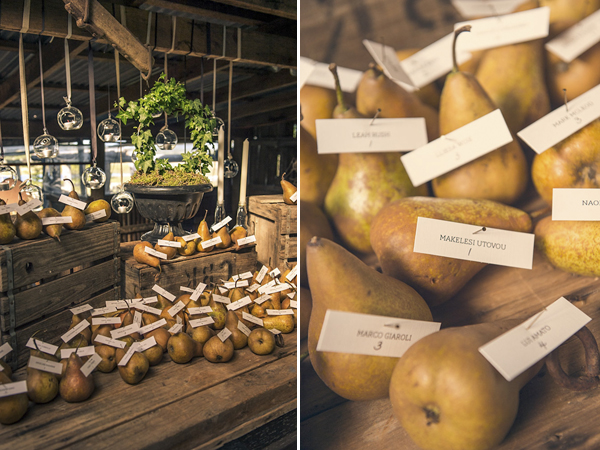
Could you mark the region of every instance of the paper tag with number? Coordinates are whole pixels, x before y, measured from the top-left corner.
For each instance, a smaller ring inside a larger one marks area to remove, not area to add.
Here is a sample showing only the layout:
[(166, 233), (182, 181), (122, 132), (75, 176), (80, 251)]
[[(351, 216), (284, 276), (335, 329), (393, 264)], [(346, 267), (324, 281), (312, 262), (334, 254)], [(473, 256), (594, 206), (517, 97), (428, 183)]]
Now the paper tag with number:
[(531, 233), (524, 233), (486, 227), (485, 230), (480, 226), (428, 218), (418, 217), (413, 252), (460, 259), (479, 262), (526, 269), (532, 269), (535, 236)]
[(464, 18), (475, 18), (502, 15), (512, 13), (515, 9), (527, 0), (496, 0), (492, 1), (488, 0), (451, 0), (452, 5), (455, 7)]
[(227, 338), (231, 336), (232, 332), (227, 328), (222, 329), (217, 335), (222, 342), (224, 342)]
[(246, 245), (257, 241), (255, 235), (251, 235), (244, 238), (241, 238), (237, 240), (237, 244), (240, 246)]
[(600, 221), (600, 189), (596, 188), (554, 188), (552, 199), (552, 220), (569, 221)]
[(209, 306), (206, 306), (202, 307), (196, 307), (188, 308), (188, 313), (191, 315), (207, 314), (208, 313), (213, 312), (212, 308)]
[(0, 346), (0, 359), (2, 358), (8, 354), (13, 350), (9, 343), (7, 342)]
[(80, 369), (84, 376), (88, 377), (96, 368), (102, 361), (102, 357), (98, 354), (94, 353), (86, 362)]
[(236, 275), (235, 275), (232, 277), (233, 281), (242, 280), (247, 280), (252, 278), (253, 277), (253, 273), (249, 271), (243, 273)]
[(106, 209), (102, 209), (95, 212), (85, 215), (86, 221), (87, 222), (99, 219), (105, 217), (106, 217)]
[[(16, 203), (11, 203), (13, 204), (1, 205), (0, 206), (0, 214), (9, 214), (14, 211), (18, 211), (18, 204)], [(4, 183), (0, 183), (1, 186)]]
[(114, 301), (106, 301), (106, 307), (111, 307), (116, 309), (117, 310), (122, 310), (127, 309), (129, 308), (129, 304), (124, 300), (116, 300)]
[(20, 206), (17, 205), (16, 208), (17, 213), (22, 216), (28, 212), (31, 211), (36, 208), (43, 205), (43, 204), (39, 199), (33, 198), (31, 200)]
[(259, 285), (261, 284), (255, 283), (254, 284), (250, 286), (245, 290), (248, 292), (252, 293), (261, 286)]
[(212, 225), (212, 227), (211, 227), (213, 231), (217, 231), (224, 226), (229, 223), (232, 219), (230, 216), (227, 216), (226, 218), (221, 221), (217, 223)]
[(27, 383), (24, 379), (23, 381), (20, 381), (9, 383), (0, 384), (0, 398), (6, 397), (19, 394), (26, 393), (28, 392)]
[(271, 294), (281, 292), (292, 288), (291, 287), (288, 283), (283, 283), (281, 284), (269, 287), (265, 292), (267, 294)]
[(70, 309), (71, 312), (75, 315), (81, 314), (81, 313), (92, 310), (93, 308), (91, 305), (87, 304), (74, 308)]
[(556, 37), (545, 44), (546, 49), (557, 56), (566, 63), (569, 63), (600, 41), (600, 10), (582, 19), (573, 26), (569, 28)]
[(118, 366), (126, 366), (129, 361), (133, 355), (137, 350), (137, 348), (139, 344), (138, 342), (134, 342), (129, 348), (125, 354), (121, 359), (118, 364)]
[(85, 346), (87, 347), (73, 348), (61, 349), (61, 359), (64, 359), (69, 358), (70, 355), (75, 352), (81, 357), (86, 356), (90, 356), (95, 353), (95, 351), (94, 346)]
[(33, 338), (30, 338), (26, 344), (26, 347), (39, 350), (44, 353), (54, 355), (58, 349), (58, 346), (47, 343), (37, 339), (35, 339), (35, 344)]
[(500, 110), (498, 109), (417, 149), (402, 156), (401, 160), (414, 186), (418, 186), (476, 159), (512, 141), (513, 139)]
[(203, 283), (199, 283), (197, 287), (192, 291), (192, 295), (190, 297), (191, 300), (196, 301), (200, 297), (202, 293), (205, 289), (207, 285)]
[(133, 323), (135, 323), (140, 327), (142, 326), (142, 322), (143, 316), (141, 312), (140, 311), (136, 311), (134, 312)]
[(297, 301), (291, 300), (290, 303), (290, 307), (293, 308), (297, 309), (298, 308)]
[(142, 352), (157, 345), (157, 343), (154, 336), (150, 336), (152, 337), (146, 339), (139, 343), (137, 350), (138, 352)]
[(260, 326), (264, 326), (263, 320), (260, 318), (254, 316), (245, 312), (242, 312), (242, 318), (248, 321)]
[(113, 306), (105, 306), (107, 307), (93, 309), (90, 314), (92, 315), (90, 316), (95, 316), (107, 314), (115, 312), (117, 312), (117, 309)]
[(57, 374), (59, 375), (62, 374), (63, 366), (60, 362), (51, 361), (46, 359), (34, 356), (30, 356), (28, 364), (28, 367), (46, 372)]
[(115, 330), (111, 330), (111, 337), (114, 339), (118, 339), (127, 336), (136, 332), (139, 332), (140, 328), (138, 324), (133, 323), (129, 325)]
[(421, 321), (374, 315), (362, 314), (331, 310), (327, 310), (317, 346), (317, 351), (326, 351), (377, 356), (396, 357), (401, 357), (410, 346), (420, 339), (439, 330), (441, 323)]
[(137, 303), (133, 305), (132, 306), (132, 307), (138, 310), (147, 312), (154, 315), (158, 315), (159, 316), (161, 314), (162, 310), (157, 308), (151, 307), (142, 303)]
[(201, 244), (202, 248), (205, 249), (213, 246), (217, 244), (222, 243), (222, 240), (220, 236), (217, 236), (217, 237), (210, 239), (206, 241), (202, 241)]
[(243, 322), (239, 321), (238, 322), (237, 328), (243, 333), (247, 336), (249, 336), (251, 332), (251, 331)]
[(191, 234), (183, 236), (182, 237), (186, 242), (197, 239), (199, 239), (201, 238), (199, 234), (198, 233), (195, 233)]
[(562, 297), (543, 310), (516, 327), (510, 330), (479, 348), (480, 352), (509, 382), (546, 356), (554, 350), (589, 322), (592, 319), (563, 297)]
[(72, 206), (83, 211), (86, 207), (87, 206), (85, 202), (69, 197), (63, 194), (60, 195), (58, 202), (61, 203)]
[(161, 287), (155, 284), (152, 289), (152, 290), (156, 292), (162, 296), (169, 301), (172, 302), (176, 299), (176, 296), (167, 291)]
[(417, 89), (413, 84), (413, 82), (403, 69), (396, 55), (396, 51), (393, 47), (365, 39), (363, 39), (362, 43), (378, 65), (382, 68), (386, 76), (397, 83), (402, 83), (410, 93), (411, 92)]
[(231, 302), (229, 298), (216, 294), (212, 294), (212, 299), (216, 302), (222, 303), (225, 304), (230, 304)]
[(258, 274), (256, 278), (256, 281), (261, 284), (265, 276), (268, 272), (268, 267), (267, 267), (263, 265)]
[(66, 333), (61, 336), (61, 338), (65, 343), (68, 342), (76, 336), (91, 324), (88, 321), (84, 319), (83, 321), (76, 325), (72, 328)]
[(121, 317), (103, 317), (99, 318), (96, 317), (92, 318), (92, 325), (97, 325), (116, 324), (120, 324), (122, 320)]
[(180, 323), (176, 323), (167, 331), (172, 334), (176, 334), (182, 331), (183, 325)]
[(157, 245), (160, 246), (164, 247), (181, 248), (181, 243), (177, 241), (172, 241), (160, 239), (157, 241)]
[(42, 218), (42, 225), (46, 226), (47, 225), (72, 223), (72, 217), (70, 216), (58, 216), (56, 217), (46, 217)]
[(168, 259), (168, 258), (167, 254), (158, 251), (151, 247), (144, 247), (144, 252), (151, 255), (161, 259)]
[(276, 285), (276, 280), (273, 280), (268, 283), (258, 288), (258, 292), (261, 294), (263, 294), (267, 292), (270, 288)]
[(248, 280), (237, 280), (239, 281), (229, 282), (225, 282), (223, 286), (228, 289), (231, 289), (243, 287), (247, 287), (250, 285), (249, 284)]
[(266, 311), (267, 315), (272, 316), (292, 315), (294, 314), (293, 310), (291, 309), (283, 309), (279, 310), (275, 309), (266, 309)]
[(298, 269), (298, 265), (295, 265), (286, 276), (285, 280), (292, 281), (297, 275)]
[(179, 312), (185, 308), (185, 304), (180, 300), (175, 305), (170, 308), (169, 307), (168, 313), (173, 317), (179, 313)]
[(254, 303), (261, 305), (266, 301), (270, 299), (270, 297), (268, 294), (264, 294), (266, 295), (263, 295), (254, 300)]
[(191, 320), (190, 319), (189, 323), (192, 328), (209, 325), (215, 323), (213, 318), (211, 317), (207, 317), (203, 318)]
[[(330, 89), (335, 90), (335, 84), (328, 64), (323, 63), (310, 60), (309, 58), (301, 57), (300, 60), (302, 64), (308, 63), (313, 65), (313, 69), (305, 83), (309, 85), (318, 86)], [(338, 66), (337, 70), (342, 90), (348, 93), (354, 93), (363, 74), (361, 71), (346, 68)]]
[(234, 302), (227, 305), (226, 306), (228, 310), (235, 310), (239, 309), (244, 306), (248, 305), (252, 303), (252, 300), (247, 295), (239, 300)]
[(126, 346), (126, 342), (113, 339), (99, 334), (95, 337), (94, 342), (95, 342), (117, 348), (123, 348)]
[(163, 318), (159, 320), (143, 327), (139, 329), (139, 333), (141, 334), (145, 334), (150, 332), (154, 330), (167, 324), (166, 320), (167, 319)]

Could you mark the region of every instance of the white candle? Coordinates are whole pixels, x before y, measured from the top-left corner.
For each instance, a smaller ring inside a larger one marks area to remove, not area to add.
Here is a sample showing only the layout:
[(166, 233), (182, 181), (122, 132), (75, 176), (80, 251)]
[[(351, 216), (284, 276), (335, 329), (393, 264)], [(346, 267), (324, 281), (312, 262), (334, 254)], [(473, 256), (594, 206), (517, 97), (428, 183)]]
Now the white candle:
[(118, 212), (122, 214), (128, 213), (127, 212), (127, 207), (125, 206), (119, 206), (118, 208)]
[(224, 204), (224, 155), (225, 151), (224, 136), (224, 127), (220, 126), (218, 133), (218, 204)]
[(249, 144), (249, 140), (245, 139), (243, 143), (242, 164), (241, 171), (240, 192), (239, 205), (246, 205), (246, 194), (247, 182), (248, 162)]

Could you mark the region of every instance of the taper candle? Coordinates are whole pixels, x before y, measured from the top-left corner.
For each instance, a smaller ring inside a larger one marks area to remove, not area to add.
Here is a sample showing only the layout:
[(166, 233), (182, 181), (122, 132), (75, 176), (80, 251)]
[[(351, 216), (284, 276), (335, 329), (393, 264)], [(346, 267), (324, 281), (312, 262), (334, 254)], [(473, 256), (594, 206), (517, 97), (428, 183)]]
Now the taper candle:
[(239, 204), (244, 205), (246, 204), (246, 196), (247, 180), (248, 164), (249, 144), (249, 140), (245, 139), (243, 143), (242, 164), (241, 172), (240, 193)]
[(220, 126), (218, 132), (218, 204), (224, 204), (224, 154), (226, 151), (224, 140), (224, 127)]

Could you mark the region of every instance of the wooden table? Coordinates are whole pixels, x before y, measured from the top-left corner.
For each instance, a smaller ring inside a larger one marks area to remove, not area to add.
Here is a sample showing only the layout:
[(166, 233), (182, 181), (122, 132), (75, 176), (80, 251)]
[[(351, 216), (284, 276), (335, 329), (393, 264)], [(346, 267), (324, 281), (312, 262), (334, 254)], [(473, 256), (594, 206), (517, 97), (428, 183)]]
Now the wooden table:
[[(42, 449), (46, 450), (63, 448), (92, 449), (102, 448), (153, 449), (176, 449), (217, 448), (295, 409), (296, 405), (296, 359), (297, 333), (284, 334), (285, 346), (266, 356), (256, 356), (247, 347), (237, 351), (230, 363), (214, 364), (202, 358), (195, 358), (190, 363), (181, 365), (173, 363), (167, 355), (159, 365), (152, 367), (140, 384), (132, 386), (125, 383), (116, 370), (107, 374), (95, 372), (96, 390), (90, 399), (82, 403), (70, 404), (58, 397), (46, 405), (30, 405), (29, 411), (21, 421), (9, 426), (0, 425), (0, 449)], [(25, 375), (22, 369), (14, 378), (24, 379)]]
[[(600, 282), (598, 278), (576, 276), (553, 268), (543, 256), (535, 253), (532, 270), (527, 270), (489, 265), (478, 274), (454, 298), (432, 311), (435, 319), (446, 327), (493, 321), (506, 318), (526, 319), (563, 295), (594, 319), (587, 326), (600, 340)], [(318, 377), (307, 359), (301, 363), (301, 449), (339, 449), (390, 448), (409, 450), (418, 449), (393, 415), (389, 399), (365, 402), (346, 401), (329, 390)], [(600, 389), (581, 393), (568, 391), (556, 385), (544, 369), (521, 392), (521, 402), (516, 422), (499, 449), (600, 449), (600, 426), (597, 419), (600, 414)], [(561, 362), (566, 372), (572, 374), (582, 370), (584, 362), (582, 346), (572, 337), (561, 349)], [(531, 211), (541, 206), (535, 201), (522, 209)], [(306, 350), (306, 342), (301, 343), (301, 354)]]

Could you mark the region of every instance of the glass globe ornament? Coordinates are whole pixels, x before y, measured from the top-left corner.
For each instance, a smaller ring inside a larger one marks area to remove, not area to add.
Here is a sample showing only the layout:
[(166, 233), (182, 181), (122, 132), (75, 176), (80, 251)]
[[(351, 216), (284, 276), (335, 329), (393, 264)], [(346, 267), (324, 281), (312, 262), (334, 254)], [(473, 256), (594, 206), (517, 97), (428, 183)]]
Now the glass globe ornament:
[(214, 139), (212, 140), (216, 142), (218, 138), (218, 132), (221, 126), (224, 126), (224, 121), (220, 118), (214, 115), (214, 112), (213, 114), (213, 119), (217, 120), (216, 121), (216, 124), (212, 131), (213, 138)]
[(76, 130), (81, 128), (83, 123), (83, 116), (80, 110), (72, 105), (68, 102), (66, 107), (63, 108), (58, 112), (57, 119), (59, 126), (64, 130)]
[(40, 199), (41, 205), (33, 209), (33, 211), (39, 211), (43, 209), (44, 196), (41, 188), (33, 184), (32, 184), (31, 180), (27, 180), (26, 182), (22, 184), (19, 190), (21, 196), (24, 201), (28, 202), (34, 199)]
[(57, 139), (48, 133), (46, 129), (43, 129), (43, 134), (37, 137), (34, 141), (33, 146), (34, 154), (39, 158), (53, 158), (58, 156), (58, 152), (59, 146)]
[(167, 127), (163, 127), (156, 137), (155, 140), (156, 147), (161, 150), (174, 150), (177, 144), (178, 140), (176, 133), (171, 130)]
[(15, 185), (18, 179), (17, 173), (14, 169), (9, 166), (5, 165), (2, 160), (0, 163), (0, 191), (6, 191), (12, 189)]
[(95, 162), (91, 167), (88, 168), (82, 173), (81, 178), (83, 184), (87, 187), (93, 189), (101, 189), (105, 185), (106, 179), (106, 175), (104, 171), (96, 166)]
[(237, 162), (231, 158), (229, 158), (224, 161), (224, 177), (227, 178), (234, 178), (239, 172), (239, 166)]
[(120, 125), (118, 121), (111, 117), (109, 112), (109, 116), (98, 124), (97, 131), (98, 137), (104, 142), (118, 142), (121, 136), (121, 129)]
[(131, 212), (134, 206), (134, 198), (133, 194), (127, 191), (122, 190), (113, 196), (111, 200), (111, 206), (113, 210), (117, 213), (122, 214), (126, 214)]
[(155, 112), (151, 114), (152, 118), (156, 118), (155, 119), (160, 117), (165, 113), (162, 111), (157, 111), (159, 112)]

